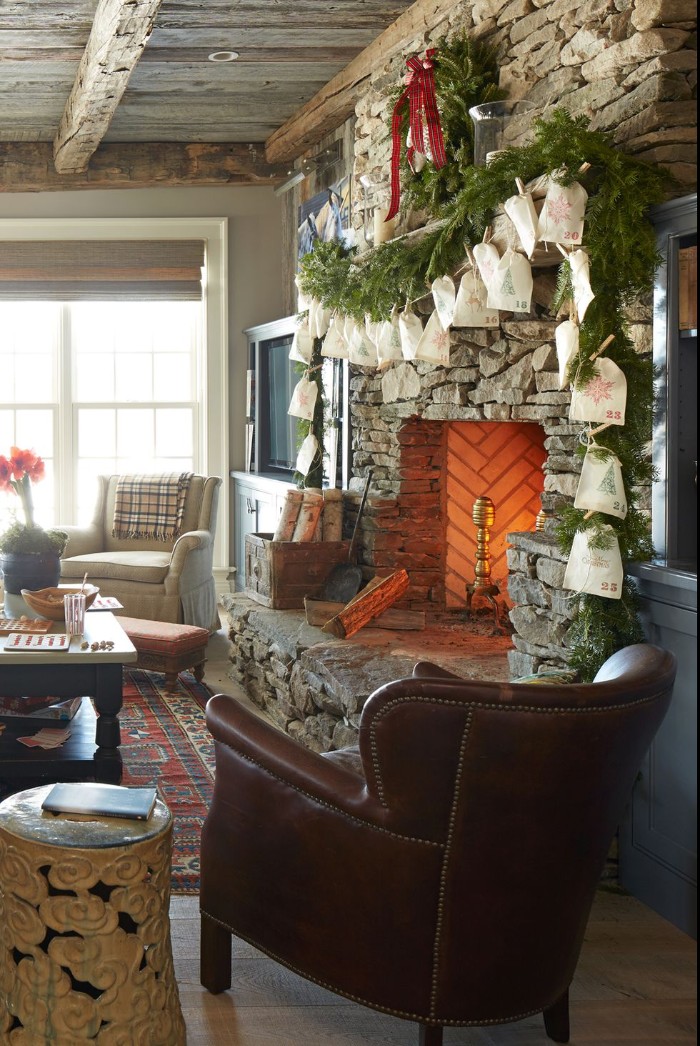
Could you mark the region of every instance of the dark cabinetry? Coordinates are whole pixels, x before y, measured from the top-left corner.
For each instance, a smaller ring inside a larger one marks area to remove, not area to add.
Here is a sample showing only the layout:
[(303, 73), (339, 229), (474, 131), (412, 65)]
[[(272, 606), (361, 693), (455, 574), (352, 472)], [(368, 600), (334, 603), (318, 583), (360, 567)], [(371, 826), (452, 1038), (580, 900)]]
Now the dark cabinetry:
[(690, 935), (697, 936), (697, 372), (697, 330), (685, 321), (682, 263), (696, 244), (697, 199), (692, 196), (663, 205), (655, 213), (659, 249), (663, 257), (654, 292), (654, 358), (659, 378), (653, 452), (657, 476), (652, 495), (652, 532), (658, 559), (651, 563), (632, 565), (630, 573), (637, 578), (647, 639), (674, 652), (678, 659), (678, 672), (670, 709), (643, 764), (620, 835), (620, 879), (623, 886)]

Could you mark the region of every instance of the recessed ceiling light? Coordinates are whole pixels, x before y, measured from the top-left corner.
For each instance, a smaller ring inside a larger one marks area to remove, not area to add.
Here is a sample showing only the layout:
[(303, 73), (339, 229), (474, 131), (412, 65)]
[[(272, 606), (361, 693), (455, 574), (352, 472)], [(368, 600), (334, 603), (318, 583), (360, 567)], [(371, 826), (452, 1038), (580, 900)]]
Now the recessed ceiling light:
[(239, 52), (231, 50), (223, 50), (219, 51), (213, 52), (208, 55), (208, 60), (212, 62), (224, 63), (234, 61), (239, 57)]

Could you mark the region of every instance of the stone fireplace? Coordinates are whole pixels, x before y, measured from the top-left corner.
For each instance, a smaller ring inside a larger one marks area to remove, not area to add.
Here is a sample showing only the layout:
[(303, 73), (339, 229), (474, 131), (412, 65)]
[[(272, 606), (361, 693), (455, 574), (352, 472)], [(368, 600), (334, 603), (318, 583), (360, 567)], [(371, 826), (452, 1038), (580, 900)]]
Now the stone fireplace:
[(436, 616), (466, 607), (466, 585), (474, 580), (476, 528), (471, 516), (474, 499), (485, 494), (494, 502), (496, 518), (490, 542), (492, 580), (500, 587), (499, 601), (512, 611), (514, 652), (509, 656), (514, 676), (567, 661), (563, 644), (571, 595), (561, 589), (564, 565), (552, 532), (534, 532), (543, 492), (557, 499), (574, 497), (581, 463), (575, 452), (581, 426), (568, 423), (569, 391), (560, 391), (554, 339), (555, 320), (529, 318), (505, 320), (499, 330), (453, 329), (450, 367), (434, 367), (427, 363), (399, 362), (383, 372), (369, 371), (355, 374), (351, 381), (354, 469), (358, 474), (373, 468), (372, 495), (362, 529), (362, 561), (369, 576), (405, 567), (411, 583), (402, 605)]
[[(234, 677), (277, 724), (306, 745), (320, 751), (355, 743), (362, 704), (376, 686), (410, 672), (415, 661), (425, 657), (466, 677), (501, 680), (566, 664), (566, 633), (570, 624), (572, 594), (562, 587), (565, 565), (550, 522), (542, 532), (534, 530), (543, 492), (553, 499), (574, 498), (581, 461), (575, 454), (581, 425), (568, 423), (569, 391), (560, 391), (554, 339), (556, 320), (532, 316), (503, 321), (500, 330), (454, 329), (449, 367), (436, 367), (420, 362), (398, 362), (383, 371), (353, 369), (350, 386), (353, 439), (353, 494), (346, 496), (346, 525), (351, 528), (368, 468), (373, 470), (370, 494), (361, 525), (359, 560), (368, 579), (405, 567), (411, 584), (397, 607), (425, 612), (426, 633), (381, 634), (381, 629), (364, 629), (348, 640), (338, 640), (305, 623), (303, 612), (268, 610), (239, 595), (228, 601)], [(471, 516), (474, 499), (486, 493), (495, 505), (496, 520), (491, 532), (492, 580), (499, 585), (498, 602), (513, 634), (500, 634), (491, 615), (466, 617), (466, 584), (474, 580), (476, 528)]]

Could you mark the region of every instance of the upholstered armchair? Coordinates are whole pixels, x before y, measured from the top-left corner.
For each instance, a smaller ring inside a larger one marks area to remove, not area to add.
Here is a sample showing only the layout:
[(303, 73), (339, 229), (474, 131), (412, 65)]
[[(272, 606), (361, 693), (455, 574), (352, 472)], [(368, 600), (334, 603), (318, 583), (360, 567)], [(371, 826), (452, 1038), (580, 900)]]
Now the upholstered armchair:
[(548, 1037), (562, 1043), (569, 1038), (568, 996), (594, 894), (638, 767), (668, 707), (676, 670), (674, 655), (644, 643), (621, 650), (606, 662), (591, 685), (532, 685), (462, 680), (422, 662), (412, 676), (382, 686), (368, 698), (361, 715), (358, 750), (318, 755), (222, 694), (210, 699), (206, 721), (215, 741), (216, 770), (213, 800), (203, 829), (201, 852), (201, 981), (208, 990), (218, 993), (231, 985), (231, 933), (239, 936), (306, 978), (366, 1006), (419, 1023), (422, 1046), (440, 1046), (443, 1026), (505, 1024), (542, 1011)]
[(219, 492), (221, 478), (192, 475), (185, 497), (179, 535), (171, 540), (138, 537), (114, 537), (113, 528), (119, 475), (105, 475), (98, 478), (98, 497), (92, 522), (88, 527), (60, 526), (70, 535), (61, 566), (61, 583), (74, 583), (87, 573), (90, 583), (99, 586), (102, 595), (116, 597), (124, 606), (123, 614), (130, 617), (196, 625), (213, 631), (219, 627), (214, 579), (212, 569)]

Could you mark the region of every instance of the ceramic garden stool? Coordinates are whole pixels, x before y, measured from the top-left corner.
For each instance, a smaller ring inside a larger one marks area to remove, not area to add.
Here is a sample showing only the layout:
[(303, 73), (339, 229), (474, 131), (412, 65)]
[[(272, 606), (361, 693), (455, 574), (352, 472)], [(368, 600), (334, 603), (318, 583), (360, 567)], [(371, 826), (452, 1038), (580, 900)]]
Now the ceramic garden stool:
[(196, 626), (123, 617), (118, 617), (118, 621), (138, 652), (137, 667), (164, 673), (167, 688), (176, 686), (178, 673), (191, 668), (197, 681), (203, 680), (206, 648), (210, 636), (207, 629)]
[(52, 786), (46, 785), (14, 794), (0, 804), (0, 1043), (29, 1043), (33, 1046), (72, 1046), (76, 1043), (128, 1043), (134, 1046), (185, 1046), (186, 1036), (172, 960), (169, 914), (172, 822), (170, 811), (159, 799), (148, 821), (44, 813), (40, 805)]

